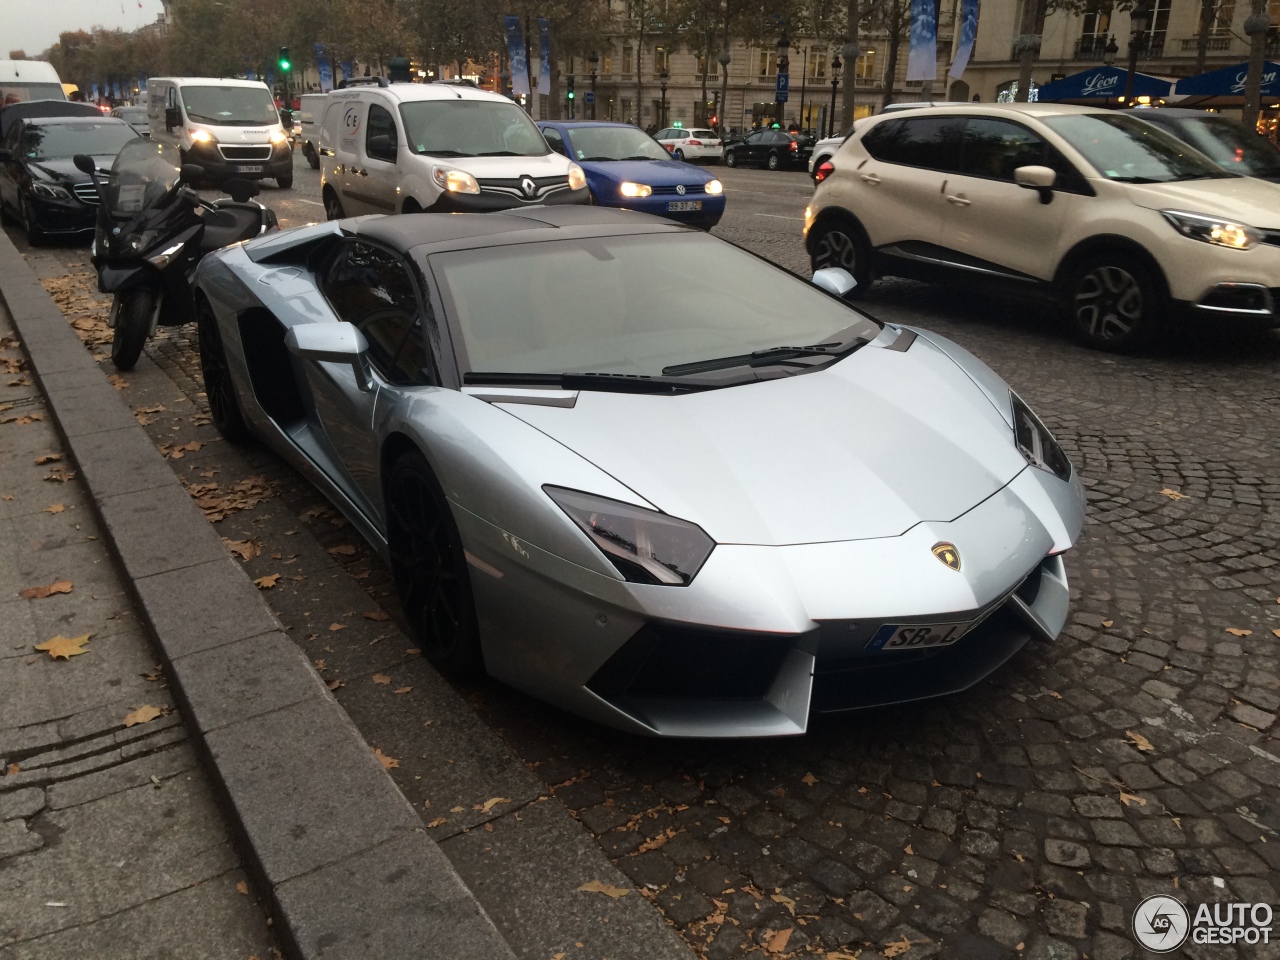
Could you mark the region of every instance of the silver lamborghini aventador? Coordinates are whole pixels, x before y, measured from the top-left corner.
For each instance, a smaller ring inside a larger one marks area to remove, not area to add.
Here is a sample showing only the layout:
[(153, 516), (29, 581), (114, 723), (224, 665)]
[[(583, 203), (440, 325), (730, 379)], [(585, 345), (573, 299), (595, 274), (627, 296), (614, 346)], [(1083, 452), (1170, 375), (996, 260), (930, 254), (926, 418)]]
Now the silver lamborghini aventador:
[(1065, 624), (1069, 597), (1062, 556), (1081, 532), (1083, 505), (1078, 479), (1052, 434), (1002, 380), (969, 353), (932, 333), (876, 322), (842, 302), (852, 280), (840, 270), (807, 282), (715, 237), (636, 213), (558, 206), (480, 215), (418, 215), (348, 219), (290, 230), (212, 254), (198, 268), (197, 302), (203, 373), (215, 423), (229, 440), (256, 434), (317, 485), (389, 562), (409, 624), (432, 661), (448, 673), (482, 672), (585, 717), (629, 731), (663, 736), (734, 737), (802, 734), (811, 715), (927, 698), (966, 689), (998, 668), (1032, 638), (1051, 642)]

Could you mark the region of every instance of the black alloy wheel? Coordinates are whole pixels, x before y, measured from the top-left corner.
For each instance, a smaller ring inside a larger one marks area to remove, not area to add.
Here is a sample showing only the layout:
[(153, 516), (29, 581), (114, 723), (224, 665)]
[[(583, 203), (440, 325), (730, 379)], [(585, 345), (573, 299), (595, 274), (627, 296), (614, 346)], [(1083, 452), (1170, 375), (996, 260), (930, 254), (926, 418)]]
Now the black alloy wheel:
[(141, 353), (150, 332), (151, 320), (158, 302), (159, 293), (143, 285), (118, 292), (115, 296), (116, 302), (113, 306), (116, 313), (111, 352), (112, 363), (118, 370), (125, 371), (133, 369)]
[(223, 342), (211, 305), (202, 295), (197, 298), (196, 313), (200, 360), (205, 392), (213, 424), (223, 438), (234, 443), (245, 442), (250, 436), (250, 431), (244, 419), (236, 396)]
[(326, 190), (323, 196), (323, 202), (327, 220), (337, 220), (344, 219), (346, 215), (343, 208), (342, 204), (335, 191), (331, 188)]
[(736, 152), (732, 149), (728, 149), (724, 151), (723, 159), (726, 166), (732, 168), (737, 167), (737, 159)]
[(392, 570), (401, 604), (412, 631), (425, 656), (443, 672), (454, 677), (476, 676), (484, 672), (474, 601), (461, 539), (442, 489), (424, 458), (416, 451), (403, 455), (394, 465), (387, 480), (388, 530)]
[(1158, 282), (1147, 267), (1136, 259), (1122, 252), (1092, 255), (1077, 265), (1070, 275), (1063, 298), (1063, 304), (1074, 333), (1085, 344), (1096, 349), (1114, 352), (1126, 352), (1138, 349), (1149, 343), (1157, 331), (1158, 317), (1164, 302)]
[(778, 153), (775, 151), (769, 154), (767, 161), (768, 170), (775, 171), (781, 168), (781, 160)]
[(865, 293), (872, 282), (870, 259), (870, 246), (862, 229), (851, 221), (843, 217), (834, 217), (823, 222), (814, 228), (814, 235), (811, 241), (811, 266), (814, 271), (825, 268), (842, 268), (852, 275), (857, 285), (848, 297), (856, 297)]

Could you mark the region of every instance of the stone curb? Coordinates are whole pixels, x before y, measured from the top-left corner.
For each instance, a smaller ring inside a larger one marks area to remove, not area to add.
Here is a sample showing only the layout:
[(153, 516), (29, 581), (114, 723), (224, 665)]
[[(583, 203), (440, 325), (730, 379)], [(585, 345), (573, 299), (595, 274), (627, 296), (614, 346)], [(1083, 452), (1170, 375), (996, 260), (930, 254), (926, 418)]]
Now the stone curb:
[(299, 648), (289, 640), (252, 583), (232, 561), (223, 544), (6, 235), (0, 231), (0, 291), (65, 444), (89, 490), (110, 547), (150, 628), (177, 702), (247, 858), (245, 864), (270, 901), (276, 931), (294, 960), (396, 960), (429, 954), (440, 960), (514, 960), (515, 955), (437, 844), (426, 836), (419, 818)]

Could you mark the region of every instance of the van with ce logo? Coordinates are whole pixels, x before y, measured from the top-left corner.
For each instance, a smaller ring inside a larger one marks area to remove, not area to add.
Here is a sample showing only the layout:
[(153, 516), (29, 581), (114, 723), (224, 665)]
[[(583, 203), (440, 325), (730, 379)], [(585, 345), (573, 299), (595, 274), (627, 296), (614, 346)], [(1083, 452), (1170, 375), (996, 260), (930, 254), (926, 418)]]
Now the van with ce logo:
[(293, 152), (270, 90), (260, 81), (220, 78), (173, 77), (148, 79), (148, 123), (152, 140), (177, 146), (184, 163), (200, 164), (209, 180), (274, 178), (281, 189), (289, 189), (293, 180)]
[(319, 136), (322, 196), (328, 220), (368, 214), (427, 212), (483, 212), (526, 206), (590, 203), (590, 195), (581, 166), (550, 148), (538, 128), (518, 105), (506, 97), (460, 83), (390, 83), (382, 76), (350, 80), (329, 95)]

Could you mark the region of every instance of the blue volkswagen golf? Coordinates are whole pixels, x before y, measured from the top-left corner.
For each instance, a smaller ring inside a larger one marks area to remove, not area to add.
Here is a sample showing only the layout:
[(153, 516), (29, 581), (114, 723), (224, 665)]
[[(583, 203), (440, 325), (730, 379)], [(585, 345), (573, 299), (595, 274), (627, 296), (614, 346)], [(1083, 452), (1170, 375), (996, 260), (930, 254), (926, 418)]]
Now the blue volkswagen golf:
[(673, 160), (663, 147), (637, 127), (625, 124), (600, 122), (559, 122), (545, 121), (538, 124), (552, 149), (576, 161), (585, 171), (593, 202), (603, 206), (620, 207), (657, 215), (707, 230), (718, 223), (724, 211), (723, 185), (713, 175), (689, 163)]

